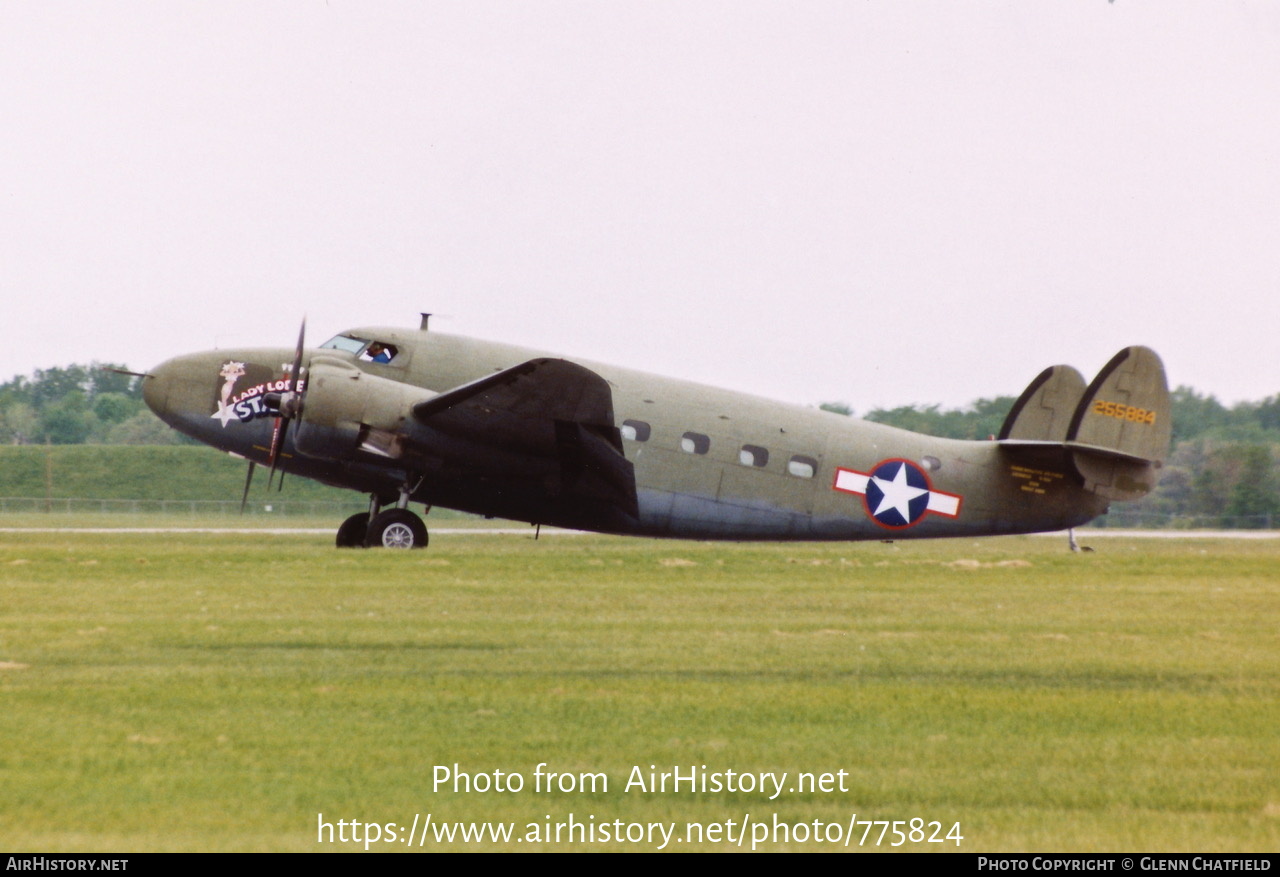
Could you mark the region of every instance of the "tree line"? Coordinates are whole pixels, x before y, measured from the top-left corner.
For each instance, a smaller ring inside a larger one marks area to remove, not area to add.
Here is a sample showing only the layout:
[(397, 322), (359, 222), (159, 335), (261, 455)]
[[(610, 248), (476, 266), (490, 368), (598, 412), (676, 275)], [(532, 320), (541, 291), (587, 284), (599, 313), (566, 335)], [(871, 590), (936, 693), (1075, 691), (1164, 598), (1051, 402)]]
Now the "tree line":
[(140, 378), (107, 370), (125, 367), (94, 362), (88, 365), (74, 365), (37, 370), (30, 376), (16, 376), (0, 386), (0, 444), (185, 444), (184, 439), (153, 415), (143, 402)]

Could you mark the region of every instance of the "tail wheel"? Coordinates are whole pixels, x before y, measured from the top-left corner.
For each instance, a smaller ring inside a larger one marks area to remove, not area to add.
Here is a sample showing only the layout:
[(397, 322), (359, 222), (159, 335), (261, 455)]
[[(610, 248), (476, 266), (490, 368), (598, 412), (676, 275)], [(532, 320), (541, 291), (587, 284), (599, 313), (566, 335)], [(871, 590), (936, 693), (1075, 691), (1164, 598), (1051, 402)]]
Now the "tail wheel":
[(336, 539), (336, 547), (341, 548), (365, 548), (365, 541), (368, 531), (369, 517), (368, 513), (359, 513), (347, 518), (338, 529)]
[(426, 528), (420, 517), (407, 509), (389, 509), (378, 514), (372, 521), (368, 528), (368, 534), (364, 544), (368, 547), (381, 547), (407, 549), (418, 549), (425, 548), (429, 542)]

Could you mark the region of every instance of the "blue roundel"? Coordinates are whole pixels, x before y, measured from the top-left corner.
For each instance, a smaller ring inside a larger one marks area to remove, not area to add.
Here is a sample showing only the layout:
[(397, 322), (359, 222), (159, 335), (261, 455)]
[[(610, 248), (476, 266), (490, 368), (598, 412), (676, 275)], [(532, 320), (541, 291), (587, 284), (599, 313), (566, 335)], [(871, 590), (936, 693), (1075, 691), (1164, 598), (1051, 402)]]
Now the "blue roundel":
[(929, 505), (930, 491), (929, 483), (923, 471), (916, 464), (903, 460), (889, 460), (880, 464), (870, 473), (865, 496), (867, 510), (878, 523), (887, 527), (905, 527), (916, 523), (925, 513)]

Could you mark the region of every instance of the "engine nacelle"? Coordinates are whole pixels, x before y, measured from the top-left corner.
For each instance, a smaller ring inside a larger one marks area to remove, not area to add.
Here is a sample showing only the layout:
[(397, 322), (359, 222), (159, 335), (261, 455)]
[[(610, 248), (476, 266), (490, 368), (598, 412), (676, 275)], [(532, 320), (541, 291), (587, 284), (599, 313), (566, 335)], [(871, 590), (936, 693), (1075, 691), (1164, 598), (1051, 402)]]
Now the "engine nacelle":
[(387, 448), (395, 445), (393, 439), (404, 431), (405, 422), (411, 418), (411, 405), (430, 397), (431, 391), (368, 374), (338, 355), (316, 354), (312, 359), (308, 370), (300, 417), (297, 421), (294, 443), (299, 453), (320, 459), (342, 459), (361, 448), (388, 457)]

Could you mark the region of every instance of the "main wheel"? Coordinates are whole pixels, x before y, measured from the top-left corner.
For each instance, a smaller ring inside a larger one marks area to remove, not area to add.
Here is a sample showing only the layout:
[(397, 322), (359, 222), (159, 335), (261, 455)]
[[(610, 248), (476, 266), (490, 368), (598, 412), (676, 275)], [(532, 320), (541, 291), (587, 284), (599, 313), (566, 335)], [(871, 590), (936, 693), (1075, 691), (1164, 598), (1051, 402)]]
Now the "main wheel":
[(390, 509), (377, 514), (368, 529), (368, 536), (364, 544), (368, 547), (380, 547), (410, 549), (418, 549), (425, 548), (429, 542), (426, 528), (420, 517), (407, 509)]
[(368, 529), (369, 517), (368, 513), (360, 513), (351, 516), (344, 521), (337, 531), (336, 544), (337, 548), (365, 548), (365, 540)]

